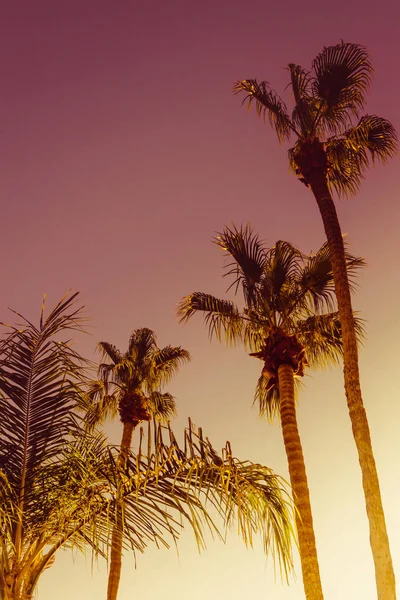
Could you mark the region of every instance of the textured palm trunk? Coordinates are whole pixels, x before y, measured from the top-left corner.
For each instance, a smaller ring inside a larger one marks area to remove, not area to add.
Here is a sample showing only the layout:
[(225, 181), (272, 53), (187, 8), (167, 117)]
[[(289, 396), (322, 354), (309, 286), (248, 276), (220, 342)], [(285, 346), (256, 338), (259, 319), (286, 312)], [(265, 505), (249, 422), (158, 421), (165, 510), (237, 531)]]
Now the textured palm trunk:
[[(120, 502), (117, 506), (116, 524), (113, 528), (111, 542), (110, 563), (110, 567), (108, 579), (107, 600), (116, 600), (117, 598), (122, 566), (123, 528), (123, 507)], [(121, 469), (125, 467), (130, 450), (135, 427), (131, 421), (124, 424), (119, 457), (116, 465)]]
[(378, 600), (396, 600), (395, 580), (376, 466), (373, 453), (368, 422), (362, 399), (359, 374), (357, 342), (345, 258), (342, 234), (334, 203), (327, 185), (325, 175), (314, 170), (307, 178), (318, 204), (330, 250), (333, 270), (335, 288), (342, 331), (344, 355), (344, 380), (346, 397), (361, 469), (363, 486), (370, 532), (370, 541), (374, 563)]
[(18, 574), (14, 576), (8, 575), (4, 577), (5, 581), (3, 580), (0, 584), (0, 600), (31, 600), (33, 597), (33, 587), (32, 583), (29, 578), (23, 578), (22, 581)]
[(290, 478), (296, 509), (296, 523), (304, 589), (307, 600), (323, 600), (323, 596), (313, 524), (309, 491), (307, 477), (301, 443), (297, 423), (294, 393), (294, 371), (291, 365), (283, 364), (279, 366), (278, 373), (280, 401), (280, 414), (284, 443), (287, 456)]

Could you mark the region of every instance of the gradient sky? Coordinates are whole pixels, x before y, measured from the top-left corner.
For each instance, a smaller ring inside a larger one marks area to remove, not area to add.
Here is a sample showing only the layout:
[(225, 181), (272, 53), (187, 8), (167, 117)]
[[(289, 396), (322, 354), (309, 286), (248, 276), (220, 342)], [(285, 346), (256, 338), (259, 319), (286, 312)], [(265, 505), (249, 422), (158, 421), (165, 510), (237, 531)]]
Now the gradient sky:
[[(0, 153), (2, 213), (0, 319), (10, 321), (7, 305), (37, 319), (44, 291), (51, 305), (69, 289), (80, 290), (91, 319), (90, 335), (78, 341), (78, 350), (92, 358), (97, 340), (107, 340), (125, 350), (131, 329), (146, 326), (156, 331), (160, 345), (182, 345), (193, 353), (193, 362), (183, 369), (170, 389), (179, 399), (179, 414), (173, 429), (181, 431), (189, 414), (219, 448), (229, 439), (237, 456), (264, 463), (287, 478), (286, 458), (279, 427), (260, 420), (250, 404), (261, 365), (239, 349), (229, 349), (209, 340), (200, 318), (180, 327), (175, 317), (175, 305), (182, 296), (196, 290), (223, 296), (227, 284), (221, 278), (223, 262), (221, 251), (209, 241), (226, 224), (251, 222), (269, 245), (284, 238), (304, 251), (317, 250), (325, 238), (314, 198), (288, 171), (285, 148), (279, 146), (270, 128), (240, 107), (240, 99), (229, 93), (234, 80), (255, 77), (266, 79), (281, 93), (288, 81), (285, 65), (293, 61), (307, 66), (322, 47), (343, 40), (367, 44), (377, 73), (367, 111), (387, 117), (399, 128), (399, 4), (390, 0), (355, 0), (288, 2), (204, 0), (200, 2), (183, 1), (25, 0), (2, 4), (1, 16), (2, 115)], [(396, 572), (400, 582), (399, 435), (400, 412), (397, 393), (400, 283), (398, 273), (399, 239), (398, 158), (388, 165), (372, 169), (358, 197), (338, 202), (339, 216), (353, 253), (368, 260), (353, 305), (368, 322), (368, 336), (360, 358), (364, 398), (369, 418)], [(299, 424), (308, 472), (325, 600), (374, 600), (376, 596), (359, 468), (344, 398), (341, 369), (307, 376), (299, 408)], [(276, 581), (259, 545), (247, 551), (233, 530), (226, 546), (210, 540), (208, 550), (199, 556), (189, 530), (181, 538), (180, 555), (150, 547), (134, 567), (133, 557), (126, 555), (119, 597), (174, 600), (226, 599), (285, 600), (303, 598), (300, 573), (289, 587)], [(91, 574), (90, 560), (64, 552), (41, 578), (39, 600), (105, 598), (106, 568), (101, 561)], [(109, 429), (112, 440), (117, 442), (120, 430), (117, 421)]]

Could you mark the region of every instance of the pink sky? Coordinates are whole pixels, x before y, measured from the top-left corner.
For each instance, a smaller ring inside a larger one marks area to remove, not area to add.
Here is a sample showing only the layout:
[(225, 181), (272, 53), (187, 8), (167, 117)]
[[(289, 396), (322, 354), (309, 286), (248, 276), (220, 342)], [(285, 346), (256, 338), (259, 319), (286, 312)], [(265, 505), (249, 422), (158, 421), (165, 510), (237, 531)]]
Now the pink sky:
[[(182, 370), (171, 389), (178, 398), (180, 414), (174, 427), (179, 432), (189, 414), (218, 447), (230, 438), (236, 455), (265, 463), (287, 477), (286, 460), (279, 428), (258, 420), (256, 410), (250, 411), (259, 365), (240, 350), (229, 350), (209, 340), (199, 319), (184, 327), (177, 325), (174, 308), (182, 296), (195, 290), (224, 295), (221, 252), (209, 241), (225, 224), (251, 222), (268, 244), (284, 238), (306, 251), (316, 250), (325, 239), (313, 196), (288, 173), (286, 149), (278, 144), (270, 128), (240, 106), (240, 99), (229, 92), (235, 80), (250, 77), (266, 79), (282, 94), (288, 81), (285, 65), (293, 61), (307, 67), (322, 47), (343, 40), (367, 44), (377, 72), (367, 111), (388, 117), (399, 130), (400, 83), (398, 72), (400, 7), (393, 0), (323, 3), (319, 1), (289, 2), (155, 1), (24, 1), (5, 4), (1, 9), (2, 109), (0, 156), (3, 225), (0, 242), (2, 260), (0, 319), (9, 321), (7, 305), (35, 319), (44, 291), (52, 305), (67, 289), (80, 290), (91, 319), (91, 337), (80, 339), (78, 348), (92, 358), (97, 340), (112, 341), (124, 351), (131, 329), (144, 326), (155, 329), (160, 344), (181, 344), (193, 353), (193, 362)], [(368, 322), (368, 339), (361, 353), (362, 381), (379, 471), (397, 577), (400, 581), (400, 518), (398, 508), (399, 405), (397, 388), (399, 321), (398, 158), (386, 166), (373, 169), (357, 198), (338, 201), (339, 216), (354, 254), (365, 256), (369, 266), (362, 275), (354, 304)], [(310, 483), (325, 599), (376, 598), (359, 471), (342, 389), (340, 369), (310, 376), (300, 401), (299, 421)], [(209, 550), (199, 558), (190, 532), (183, 536), (179, 562), (174, 551), (162, 552), (151, 547), (134, 568), (130, 556), (125, 559), (120, 600), (134, 597), (197, 600), (204, 597), (236, 600), (246, 594), (257, 600), (273, 596), (275, 600), (303, 598), (300, 575), (289, 589), (275, 582), (260, 548), (247, 552), (234, 534), (226, 547), (211, 541)], [(60, 599), (105, 597), (105, 566), (90, 575), (90, 562), (61, 555), (40, 584), (40, 600)], [(110, 430), (117, 441), (120, 430), (116, 422)]]

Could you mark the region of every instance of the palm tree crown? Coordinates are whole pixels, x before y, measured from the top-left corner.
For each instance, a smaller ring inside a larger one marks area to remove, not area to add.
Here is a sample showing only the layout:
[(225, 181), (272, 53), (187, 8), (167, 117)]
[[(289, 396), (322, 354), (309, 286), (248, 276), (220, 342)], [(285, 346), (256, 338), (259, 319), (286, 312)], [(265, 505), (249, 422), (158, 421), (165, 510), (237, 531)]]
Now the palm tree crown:
[(154, 332), (146, 328), (141, 328), (133, 331), (130, 337), (127, 351), (123, 354), (113, 345), (107, 342), (100, 342), (99, 347), (103, 355), (109, 361), (99, 364), (99, 379), (93, 383), (89, 394), (90, 398), (87, 416), (87, 420), (91, 425), (104, 420), (109, 416), (115, 416), (118, 412), (122, 423), (131, 422), (135, 428), (140, 422), (149, 420), (153, 417), (164, 422), (176, 413), (176, 404), (172, 394), (160, 392), (162, 386), (169, 382), (181, 365), (190, 360), (190, 353), (180, 347), (166, 346), (162, 349), (158, 348)]
[(288, 68), (294, 103), (291, 115), (285, 103), (269, 86), (268, 82), (249, 79), (236, 82), (233, 93), (246, 92), (244, 102), (255, 103), (257, 112), (261, 116), (267, 116), (280, 141), (297, 137), (295, 144), (289, 151), (290, 164), (300, 179), (309, 186), (312, 169), (318, 166), (325, 171), (328, 183), (340, 193), (345, 194), (357, 191), (371, 159), (385, 161), (396, 153), (397, 139), (394, 127), (387, 119), (374, 115), (359, 116), (366, 103), (366, 95), (371, 83), (373, 69), (367, 50), (360, 45), (343, 42), (335, 46), (325, 48), (313, 61), (311, 71), (295, 64), (289, 64)]
[[(277, 369), (282, 362), (291, 364), (297, 377), (302, 377), (306, 365), (315, 368), (336, 362), (342, 357), (341, 327), (338, 314), (335, 309), (333, 274), (327, 243), (314, 255), (306, 256), (288, 242), (278, 241), (273, 248), (268, 250), (249, 226), (240, 229), (226, 228), (214, 241), (234, 260), (227, 265), (226, 275), (233, 276), (234, 280), (231, 286), (242, 289), (245, 305), (241, 311), (231, 300), (218, 299), (208, 294), (196, 292), (184, 298), (179, 305), (178, 311), (181, 321), (186, 321), (195, 313), (202, 312), (210, 333), (220, 339), (224, 336), (228, 343), (243, 342), (252, 355), (264, 361), (263, 373), (258, 382), (256, 397), (260, 403), (260, 410), (272, 418), (279, 406)], [(350, 276), (363, 264), (362, 260), (347, 254), (348, 271)], [(356, 321), (358, 333), (362, 330), (360, 321)]]

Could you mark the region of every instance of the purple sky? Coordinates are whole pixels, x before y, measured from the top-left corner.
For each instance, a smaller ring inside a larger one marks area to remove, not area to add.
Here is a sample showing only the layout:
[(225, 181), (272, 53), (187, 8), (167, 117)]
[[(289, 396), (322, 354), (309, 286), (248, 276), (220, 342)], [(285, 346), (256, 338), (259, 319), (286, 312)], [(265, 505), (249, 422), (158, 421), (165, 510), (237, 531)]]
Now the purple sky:
[[(223, 295), (227, 284), (221, 278), (223, 260), (210, 238), (226, 224), (251, 222), (268, 244), (284, 238), (306, 251), (316, 250), (325, 239), (313, 196), (288, 173), (285, 146), (280, 148), (270, 128), (240, 106), (240, 99), (229, 92), (235, 80), (250, 77), (266, 79), (290, 101), (285, 65), (293, 61), (307, 67), (322, 47), (343, 40), (367, 44), (377, 72), (367, 111), (387, 117), (399, 128), (399, 5), (394, 1), (283, 2), (159, 1), (28, 1), (2, 6), (0, 39), (2, 95), (0, 159), (3, 226), (0, 241), (2, 261), (0, 319), (9, 321), (8, 305), (35, 319), (44, 291), (53, 305), (69, 288), (81, 291), (91, 319), (90, 336), (79, 341), (79, 350), (92, 357), (97, 340), (108, 340), (125, 350), (131, 329), (145, 325), (157, 331), (160, 345), (181, 344), (193, 353), (193, 362), (182, 370), (172, 387), (179, 400), (180, 415), (174, 428), (181, 429), (190, 414), (218, 447), (229, 437), (238, 456), (263, 462), (287, 477), (285, 457), (279, 427), (260, 422), (250, 408), (259, 366), (240, 350), (230, 350), (209, 341), (200, 320), (183, 327), (176, 324), (175, 305), (183, 295), (196, 290)], [(358, 197), (338, 202), (339, 215), (354, 254), (365, 256), (369, 266), (362, 275), (354, 305), (368, 322), (368, 340), (361, 354), (362, 380), (381, 480), (398, 580), (400, 561), (398, 498), (398, 394), (396, 384), (399, 326), (398, 158), (386, 166), (372, 169)], [(310, 377), (300, 403), (299, 418), (309, 476), (326, 599), (351, 598), (375, 599), (375, 594), (359, 472), (345, 407), (340, 369)], [(272, 590), (276, 600), (303, 597), (300, 578), (288, 589), (275, 584), (260, 548), (247, 553), (234, 535), (226, 547), (211, 543), (209, 552), (198, 558), (191, 535), (184, 536), (179, 563), (174, 552), (148, 551), (134, 573), (131, 558), (127, 556), (120, 600), (137, 595), (184, 600), (195, 573), (200, 573), (190, 600), (205, 597), (237, 600), (245, 593), (261, 600)], [(42, 581), (40, 599), (51, 599), (60, 581), (68, 582), (63, 598), (104, 597), (105, 566), (93, 577), (82, 559), (73, 568), (68, 557), (60, 557)], [(162, 578), (148, 580), (154, 569), (160, 569)], [(117, 441), (120, 429), (116, 422), (110, 430)]]

